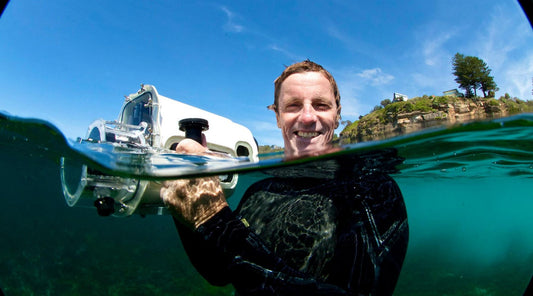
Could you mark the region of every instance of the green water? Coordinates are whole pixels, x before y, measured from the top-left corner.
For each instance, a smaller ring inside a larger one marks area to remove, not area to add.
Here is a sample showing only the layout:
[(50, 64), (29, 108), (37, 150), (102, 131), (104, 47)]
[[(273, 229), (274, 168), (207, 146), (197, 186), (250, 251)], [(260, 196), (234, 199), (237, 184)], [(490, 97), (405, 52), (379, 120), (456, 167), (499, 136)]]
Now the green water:
[[(410, 233), (409, 248), (395, 295), (522, 295), (533, 273), (533, 191), (533, 116), (523, 116), (500, 122), (470, 126), (466, 130), (456, 129), (396, 140), (354, 146), (347, 153), (393, 145), (406, 160), (393, 176), (402, 190), (408, 210)], [(62, 194), (59, 173), (59, 155), (70, 153), (59, 132), (46, 127), (8, 119), (0, 120), (0, 185), (2, 189), (0, 215), (0, 287), (6, 295), (233, 295), (232, 287), (212, 287), (198, 275), (186, 257), (170, 216), (133, 216), (125, 218), (99, 217), (93, 208), (67, 207)], [(256, 173), (241, 174), (239, 188), (229, 202), (235, 205), (240, 191), (259, 177)]]

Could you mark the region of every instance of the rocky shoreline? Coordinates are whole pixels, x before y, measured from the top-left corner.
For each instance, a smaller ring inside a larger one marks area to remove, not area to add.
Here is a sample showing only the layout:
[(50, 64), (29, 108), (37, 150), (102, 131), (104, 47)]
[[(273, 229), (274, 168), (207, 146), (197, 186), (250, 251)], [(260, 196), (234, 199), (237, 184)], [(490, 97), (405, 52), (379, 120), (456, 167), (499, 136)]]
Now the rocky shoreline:
[(362, 117), (357, 121), (346, 126), (339, 136), (343, 144), (383, 139), (414, 132), (430, 127), (450, 125), (472, 121), (499, 118), (519, 113), (533, 111), (533, 102), (525, 101), (515, 98), (511, 98), (507, 95), (499, 99), (489, 98), (436, 97), (425, 96), (402, 102), (395, 102)]

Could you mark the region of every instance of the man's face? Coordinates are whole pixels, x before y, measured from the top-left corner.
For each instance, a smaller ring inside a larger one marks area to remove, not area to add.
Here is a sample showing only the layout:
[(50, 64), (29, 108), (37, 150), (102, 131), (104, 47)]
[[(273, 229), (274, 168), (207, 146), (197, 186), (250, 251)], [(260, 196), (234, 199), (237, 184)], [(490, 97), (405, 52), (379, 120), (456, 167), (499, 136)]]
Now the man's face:
[(287, 156), (297, 156), (317, 152), (326, 148), (333, 137), (334, 129), (338, 127), (337, 114), (338, 107), (330, 83), (323, 74), (316, 72), (305, 72), (293, 74), (286, 78), (281, 87), (279, 96), (278, 109), (276, 115), (278, 127), (281, 128), (284, 140), (285, 148), (285, 152)]

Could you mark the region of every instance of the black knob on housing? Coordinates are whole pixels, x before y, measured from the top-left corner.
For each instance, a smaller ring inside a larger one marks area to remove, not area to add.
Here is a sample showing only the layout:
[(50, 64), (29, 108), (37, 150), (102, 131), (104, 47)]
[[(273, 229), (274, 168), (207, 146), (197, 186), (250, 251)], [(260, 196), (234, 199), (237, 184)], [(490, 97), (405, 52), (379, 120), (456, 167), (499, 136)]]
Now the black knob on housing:
[(201, 133), (209, 129), (208, 121), (206, 119), (198, 118), (187, 118), (179, 121), (179, 129), (185, 132), (185, 137), (192, 139), (198, 142), (198, 143), (202, 143), (202, 138)]

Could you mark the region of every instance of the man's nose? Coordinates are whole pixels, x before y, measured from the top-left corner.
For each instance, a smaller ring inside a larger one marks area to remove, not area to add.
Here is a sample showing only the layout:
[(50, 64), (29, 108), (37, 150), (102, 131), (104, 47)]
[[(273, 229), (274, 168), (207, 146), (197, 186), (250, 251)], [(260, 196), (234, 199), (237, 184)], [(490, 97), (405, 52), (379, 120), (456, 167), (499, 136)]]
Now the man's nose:
[(316, 113), (313, 107), (314, 106), (306, 105), (302, 108), (301, 116), (300, 114), (300, 120), (304, 123), (312, 123), (316, 121), (317, 119)]

